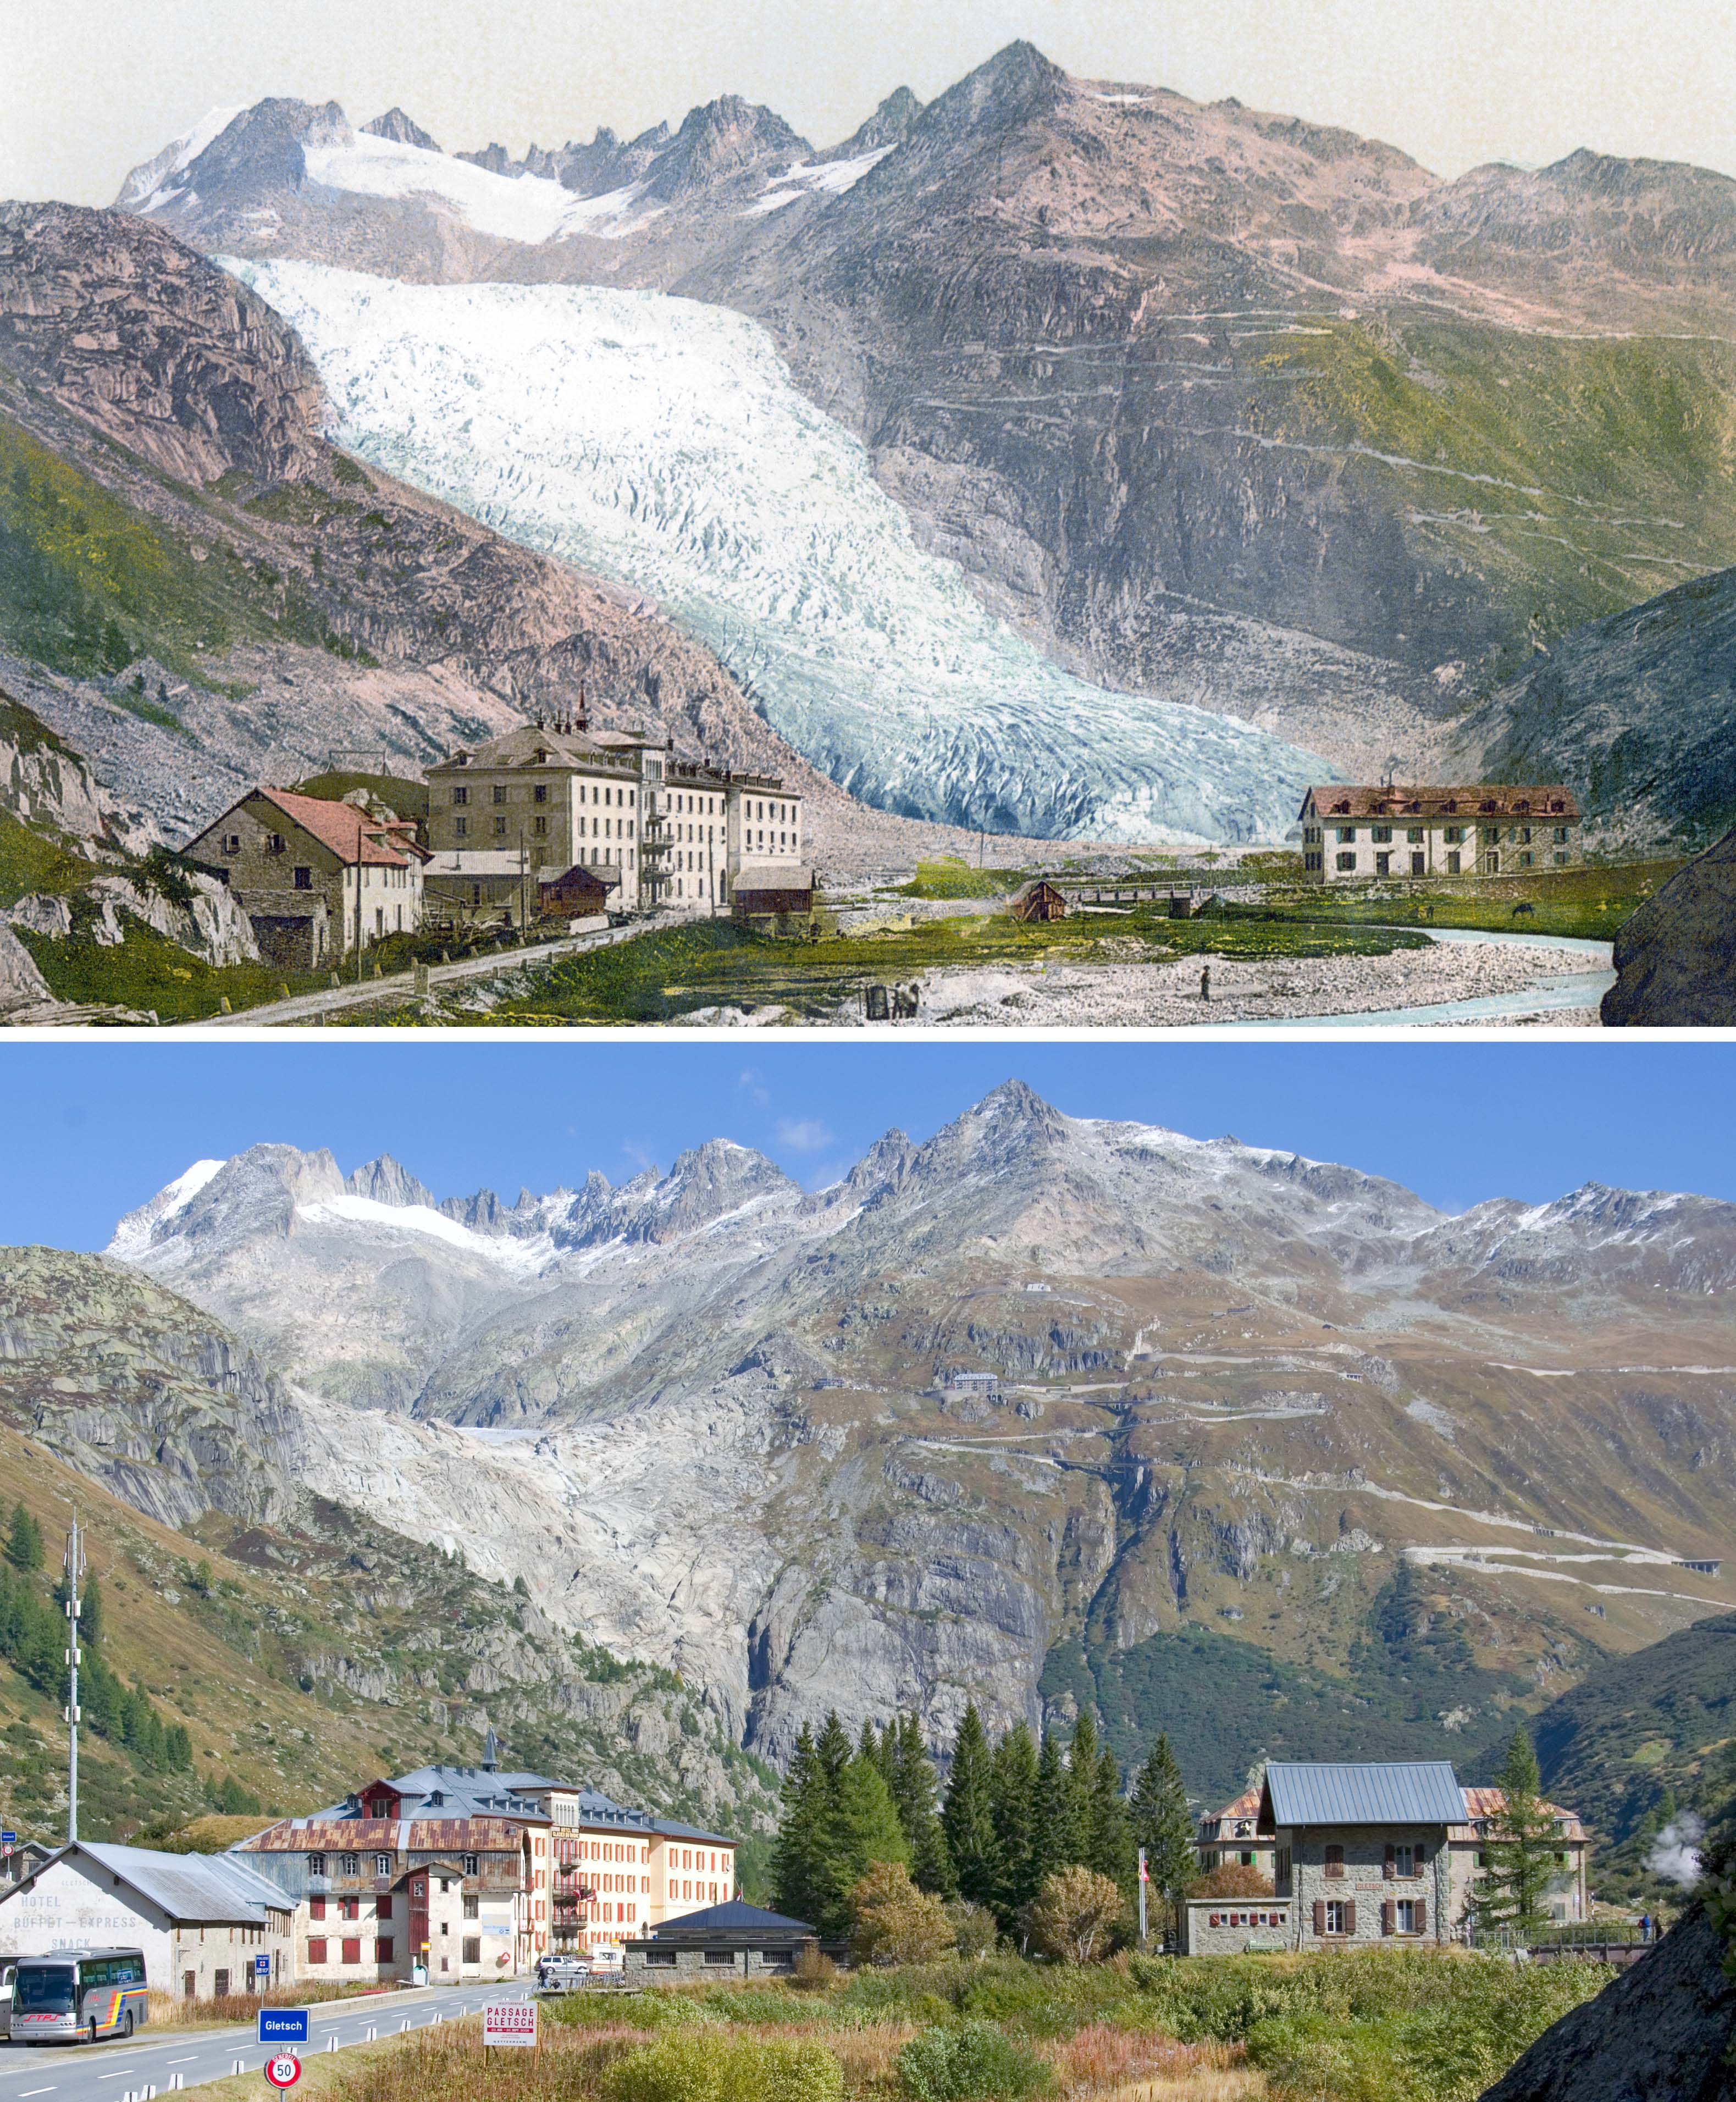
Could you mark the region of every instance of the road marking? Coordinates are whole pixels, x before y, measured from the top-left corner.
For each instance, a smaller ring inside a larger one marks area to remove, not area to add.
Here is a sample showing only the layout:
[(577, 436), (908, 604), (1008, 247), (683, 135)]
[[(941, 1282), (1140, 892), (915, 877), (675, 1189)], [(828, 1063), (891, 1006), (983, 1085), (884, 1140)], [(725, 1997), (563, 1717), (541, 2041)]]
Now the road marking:
[(45, 2094), (55, 2091), (55, 2087), (48, 2086), (29, 2091), (21, 2091), (20, 2102), (23, 2097)]

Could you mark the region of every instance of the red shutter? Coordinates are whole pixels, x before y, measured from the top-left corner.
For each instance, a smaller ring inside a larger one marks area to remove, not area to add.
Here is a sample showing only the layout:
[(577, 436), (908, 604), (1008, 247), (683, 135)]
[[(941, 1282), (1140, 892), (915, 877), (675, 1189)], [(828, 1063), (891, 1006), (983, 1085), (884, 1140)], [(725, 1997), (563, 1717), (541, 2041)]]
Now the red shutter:
[(310, 1964), (323, 1965), (326, 1960), (326, 1944), (324, 1937), (309, 1938), (308, 1945), (308, 1960)]
[(358, 1965), (361, 1961), (361, 1944), (359, 1939), (344, 1938), (342, 1941), (342, 1962), (346, 1965)]
[(380, 1964), (391, 1964), (393, 1961), (394, 1942), (393, 1937), (380, 1937), (376, 1944), (376, 1962)]
[(311, 1920), (323, 1922), (326, 1917), (326, 1899), (322, 1895), (309, 1898), (309, 1917)]
[(1396, 1877), (1396, 1848), (1394, 1843), (1387, 1843), (1384, 1849), (1383, 1875), (1390, 1880)]
[(1426, 1900), (1419, 1898), (1415, 1902), (1415, 1912), (1416, 1930), (1419, 1934), (1426, 1932), (1427, 1928), (1427, 1907)]
[(1382, 1931), (1384, 1935), (1392, 1936), (1396, 1931), (1396, 1905), (1394, 1900), (1387, 1900), (1382, 1903)]
[(1356, 1905), (1355, 1900), (1349, 1900), (1345, 1903), (1345, 1932), (1348, 1936), (1354, 1936), (1356, 1931)]
[(1325, 1931), (1325, 1900), (1317, 1898), (1313, 1904), (1313, 1932), (1316, 1937), (1324, 1937)]

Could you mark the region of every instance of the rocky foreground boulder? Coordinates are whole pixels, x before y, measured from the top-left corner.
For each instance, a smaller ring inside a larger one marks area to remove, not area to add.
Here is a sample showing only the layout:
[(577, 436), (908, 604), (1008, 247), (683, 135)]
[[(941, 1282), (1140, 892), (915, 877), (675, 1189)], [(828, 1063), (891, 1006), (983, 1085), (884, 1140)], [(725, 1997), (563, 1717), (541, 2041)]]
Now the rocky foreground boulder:
[(1703, 1909), (1696, 1905), (1647, 1957), (1549, 2029), (1482, 2097), (1481, 2102), (1732, 2102), (1736, 2096), (1736, 2069), (1728, 2061), (1736, 2028), (1736, 1982), (1724, 1970), (1725, 1945)]
[(1601, 1016), (1605, 1027), (1709, 1027), (1736, 1024), (1736, 828), (1681, 870), (1619, 929), (1613, 949), (1618, 980), (1602, 999)]

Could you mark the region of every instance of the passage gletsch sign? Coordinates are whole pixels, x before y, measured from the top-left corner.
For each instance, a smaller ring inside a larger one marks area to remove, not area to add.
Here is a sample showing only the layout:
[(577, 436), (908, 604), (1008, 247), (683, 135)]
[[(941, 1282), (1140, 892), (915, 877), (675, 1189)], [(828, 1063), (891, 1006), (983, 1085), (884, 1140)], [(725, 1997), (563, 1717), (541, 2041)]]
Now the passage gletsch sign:
[(485, 2047), (535, 2047), (537, 2042), (537, 2007), (533, 2002), (519, 2001), (486, 2004), (484, 2009), (483, 2041)]

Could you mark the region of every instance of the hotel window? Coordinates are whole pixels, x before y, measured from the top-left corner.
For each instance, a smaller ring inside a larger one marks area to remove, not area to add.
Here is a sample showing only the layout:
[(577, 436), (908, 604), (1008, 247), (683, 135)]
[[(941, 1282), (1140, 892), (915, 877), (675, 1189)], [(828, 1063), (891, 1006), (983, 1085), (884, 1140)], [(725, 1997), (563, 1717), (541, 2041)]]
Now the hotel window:
[(538, 803), (546, 803), (548, 800), (548, 789), (546, 784), (539, 783), (535, 786), (533, 791), (533, 800)]
[(1554, 838), (1556, 844), (1564, 845), (1568, 842), (1569, 836), (1568, 828), (1565, 826), (1554, 827)]
[(503, 817), (496, 817), (493, 822), (493, 828), (495, 837), (504, 837), (507, 829), (507, 820)]
[(468, 827), (466, 818), (460, 817), (455, 820), (455, 835), (460, 839), (467, 836)]
[(1414, 1935), (1422, 1931), (1419, 1915), (1420, 1908), (1419, 1900), (1405, 1899), (1397, 1900), (1395, 1906), (1395, 1930), (1400, 1935)]
[(307, 1943), (307, 1958), (310, 1965), (322, 1965), (327, 1961), (326, 1942), (325, 1937), (311, 1937)]
[(479, 1897), (475, 1895), (465, 1895), (462, 1900), (462, 1917), (468, 1920), (479, 1919)]
[(459, 786), (453, 788), (451, 799), (454, 807), (463, 807), (468, 804), (468, 786)]
[(353, 1853), (344, 1853), (340, 1856), (340, 1874), (347, 1876), (353, 1876), (360, 1874), (360, 1856)]
[(323, 1853), (316, 1852), (309, 1855), (309, 1874), (322, 1877), (326, 1874), (326, 1858)]
[(1388, 825), (1378, 825), (1372, 827), (1371, 836), (1374, 842), (1380, 844), (1390, 844), (1392, 837), (1392, 827)]
[(361, 1940), (345, 1938), (341, 1942), (341, 1961), (345, 1965), (359, 1965), (361, 1962)]
[(492, 789), (492, 800), (495, 805), (504, 805), (507, 800), (507, 789), (504, 784), (495, 784)]
[(1356, 831), (1355, 826), (1348, 826), (1337, 827), (1337, 837), (1339, 843), (1343, 845), (1354, 844), (1356, 836)]
[(537, 816), (533, 820), (533, 832), (538, 837), (546, 836), (548, 820), (544, 816)]
[(375, 1859), (375, 1874), (379, 1876), (387, 1876), (391, 1873), (392, 1856), (385, 1853), (376, 1853)]
[(1324, 1907), (1324, 1932), (1330, 1936), (1343, 1936), (1348, 1931), (1348, 1907), (1345, 1900), (1327, 1900)]
[(1462, 844), (1463, 837), (1463, 828), (1460, 827), (1449, 826), (1443, 829), (1443, 840), (1449, 845)]
[(1354, 852), (1339, 852), (1336, 857), (1336, 868), (1342, 872), (1353, 871), (1356, 867), (1356, 856)]
[(326, 1917), (326, 1900), (322, 1895), (309, 1898), (309, 1918), (313, 1921), (323, 1922)]
[(1330, 1878), (1343, 1878), (1345, 1871), (1344, 1849), (1341, 1843), (1328, 1843), (1324, 1848), (1324, 1874)]
[(463, 1869), (466, 1875), (475, 1876), (478, 1872), (478, 1856), (474, 1853), (463, 1856)]
[(1423, 843), (1424, 833), (1423, 827), (1407, 827), (1407, 844), (1414, 845)]

